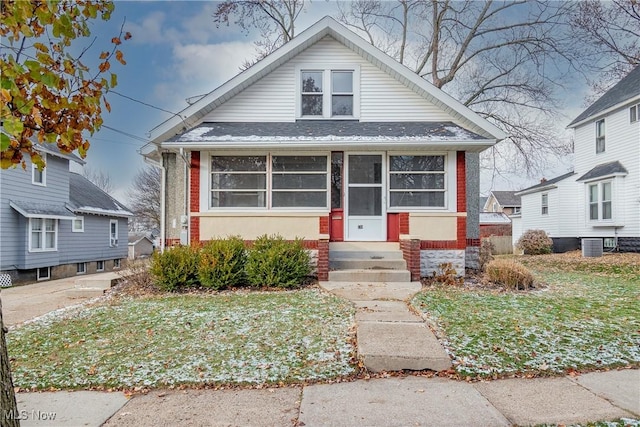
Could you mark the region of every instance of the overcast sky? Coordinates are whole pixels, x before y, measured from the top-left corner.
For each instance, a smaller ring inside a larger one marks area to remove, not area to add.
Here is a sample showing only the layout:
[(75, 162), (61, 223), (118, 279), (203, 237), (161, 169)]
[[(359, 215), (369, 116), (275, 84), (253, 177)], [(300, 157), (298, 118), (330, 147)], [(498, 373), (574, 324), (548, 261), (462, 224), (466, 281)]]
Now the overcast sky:
[[(117, 1), (115, 10), (110, 21), (93, 23), (93, 35), (98, 37), (93, 52), (95, 58), (112, 37), (117, 35), (123, 23), (125, 30), (132, 33), (133, 38), (121, 45), (128, 65), (124, 66), (112, 64), (118, 78), (117, 92), (175, 114), (186, 106), (185, 98), (208, 93), (238, 73), (240, 65), (246, 60), (254, 57), (256, 53), (253, 43), (255, 35), (246, 36), (236, 27), (216, 28), (212, 16), (218, 3), (201, 1)], [(90, 139), (92, 145), (86, 157), (87, 167), (109, 173), (115, 189), (114, 196), (126, 204), (126, 192), (137, 171), (145, 165), (137, 151), (148, 139), (148, 131), (173, 115), (110, 93), (107, 97), (113, 111), (104, 115), (104, 127)], [(335, 13), (336, 3), (316, 0), (296, 24), (298, 34), (323, 16)], [(494, 188), (501, 190), (518, 189), (534, 183), (540, 178), (506, 177), (495, 182)], [(568, 159), (550, 159), (550, 167), (542, 174), (548, 178), (564, 173), (571, 166)], [(581, 111), (581, 97), (574, 90), (567, 106), (567, 123)], [(480, 191), (487, 192), (491, 186), (490, 174), (484, 172)]]

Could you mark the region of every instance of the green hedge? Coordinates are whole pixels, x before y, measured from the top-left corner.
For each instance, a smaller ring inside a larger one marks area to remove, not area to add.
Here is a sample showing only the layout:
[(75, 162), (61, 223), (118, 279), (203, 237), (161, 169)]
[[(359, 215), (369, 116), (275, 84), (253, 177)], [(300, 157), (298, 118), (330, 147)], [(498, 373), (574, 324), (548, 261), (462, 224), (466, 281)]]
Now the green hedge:
[(278, 235), (269, 236), (263, 235), (257, 239), (251, 248), (246, 249), (243, 240), (236, 236), (209, 241), (201, 248), (189, 246), (181, 246), (169, 248), (162, 253), (157, 253), (153, 256), (150, 270), (158, 287), (166, 291), (177, 291), (187, 288), (201, 286), (217, 290), (233, 287), (243, 286), (293, 288), (300, 287), (305, 277), (311, 274), (310, 257), (301, 240), (289, 241)]

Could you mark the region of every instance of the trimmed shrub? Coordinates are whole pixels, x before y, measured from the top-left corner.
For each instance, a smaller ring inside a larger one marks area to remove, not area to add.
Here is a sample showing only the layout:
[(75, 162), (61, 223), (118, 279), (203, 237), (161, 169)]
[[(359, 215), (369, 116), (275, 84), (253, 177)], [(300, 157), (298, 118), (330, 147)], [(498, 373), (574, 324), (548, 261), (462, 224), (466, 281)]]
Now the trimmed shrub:
[(527, 230), (520, 238), (517, 243), (517, 247), (524, 251), (524, 255), (535, 255), (548, 254), (552, 252), (553, 241), (546, 233), (544, 230)]
[(526, 290), (532, 288), (534, 285), (534, 280), (533, 276), (529, 270), (521, 264), (512, 260), (504, 259), (497, 259), (488, 263), (485, 268), (488, 279), (492, 282), (503, 286), (508, 289), (515, 290)]
[(244, 242), (239, 236), (234, 236), (223, 240), (215, 240), (209, 241), (200, 249), (198, 276), (201, 286), (218, 290), (230, 287), (241, 285), (245, 283), (245, 274), (246, 254)]
[(288, 241), (278, 235), (269, 236), (263, 235), (258, 238), (249, 250), (246, 267), (248, 281), (252, 286), (290, 288), (299, 287), (306, 276), (310, 274), (311, 270), (309, 254), (303, 246), (302, 240)]
[(197, 286), (198, 284), (198, 277), (197, 277), (199, 253), (197, 248), (189, 246), (177, 246), (166, 250), (162, 253), (155, 253), (152, 258), (150, 272), (154, 276), (156, 286), (165, 291), (176, 291), (183, 288)]

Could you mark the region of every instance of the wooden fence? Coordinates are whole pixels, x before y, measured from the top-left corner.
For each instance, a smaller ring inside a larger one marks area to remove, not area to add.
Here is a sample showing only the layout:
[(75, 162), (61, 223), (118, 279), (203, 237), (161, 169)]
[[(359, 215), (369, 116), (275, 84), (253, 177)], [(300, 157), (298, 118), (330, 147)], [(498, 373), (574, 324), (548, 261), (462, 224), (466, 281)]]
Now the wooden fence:
[(508, 236), (492, 236), (481, 239), (484, 240), (488, 240), (494, 245), (494, 249), (493, 254), (496, 255), (512, 254), (513, 252), (512, 238), (509, 234)]

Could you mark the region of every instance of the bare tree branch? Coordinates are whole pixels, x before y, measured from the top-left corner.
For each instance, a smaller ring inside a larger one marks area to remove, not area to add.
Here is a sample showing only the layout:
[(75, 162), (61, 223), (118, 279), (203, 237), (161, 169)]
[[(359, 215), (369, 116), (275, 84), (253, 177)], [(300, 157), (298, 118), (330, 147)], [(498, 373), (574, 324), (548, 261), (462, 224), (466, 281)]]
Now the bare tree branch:
[(111, 181), (110, 175), (102, 170), (96, 170), (86, 167), (83, 170), (83, 176), (105, 192), (109, 194), (113, 191), (113, 185)]
[(146, 230), (159, 227), (161, 214), (160, 204), (161, 200), (161, 172), (159, 168), (149, 167), (139, 170), (135, 177), (132, 185), (127, 194), (129, 201), (128, 205), (132, 210), (134, 214), (134, 219), (129, 224), (137, 231)]

